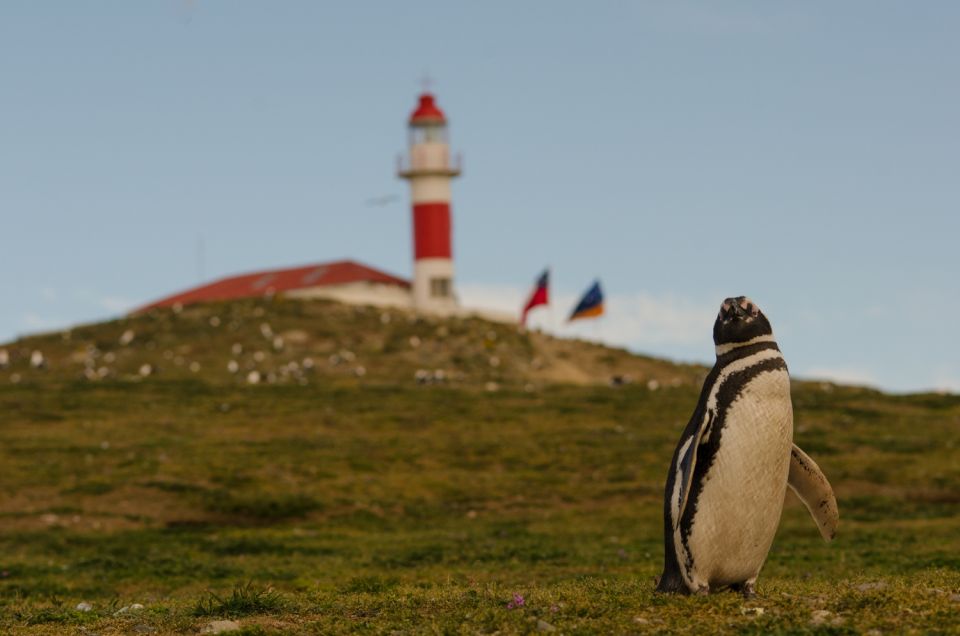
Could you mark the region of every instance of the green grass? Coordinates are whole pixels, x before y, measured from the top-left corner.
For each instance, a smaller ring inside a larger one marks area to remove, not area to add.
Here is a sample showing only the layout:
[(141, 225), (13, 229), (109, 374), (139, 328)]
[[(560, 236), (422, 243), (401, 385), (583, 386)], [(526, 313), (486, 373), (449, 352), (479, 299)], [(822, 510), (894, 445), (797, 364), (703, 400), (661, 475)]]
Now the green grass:
[[(641, 633), (960, 633), (960, 398), (951, 395), (889, 396), (868, 390), (799, 383), (795, 386), (796, 441), (812, 454), (833, 482), (840, 501), (841, 523), (835, 543), (824, 544), (803, 507), (791, 496), (754, 600), (723, 592), (706, 598), (665, 597), (652, 593), (662, 558), (662, 482), (677, 438), (697, 398), (698, 386), (689, 382), (672, 388), (524, 385), (522, 376), (492, 394), (481, 389), (487, 375), (457, 384), (417, 386), (403, 369), (377, 380), (327, 375), (308, 383), (247, 386), (212, 376), (84, 381), (56, 371), (0, 387), (0, 633), (196, 633), (212, 620), (237, 619), (248, 634), (317, 633)], [(119, 611), (138, 602), (144, 609)]]

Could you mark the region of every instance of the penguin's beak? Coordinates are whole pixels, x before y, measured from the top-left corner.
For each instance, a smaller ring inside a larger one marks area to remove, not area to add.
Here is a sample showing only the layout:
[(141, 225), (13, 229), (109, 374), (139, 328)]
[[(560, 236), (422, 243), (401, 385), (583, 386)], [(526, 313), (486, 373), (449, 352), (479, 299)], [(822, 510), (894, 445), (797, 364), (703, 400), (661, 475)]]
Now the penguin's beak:
[(742, 296), (740, 297), (733, 297), (725, 299), (721, 307), (720, 316), (723, 321), (727, 321), (737, 319), (750, 319), (757, 316), (760, 310), (748, 297)]

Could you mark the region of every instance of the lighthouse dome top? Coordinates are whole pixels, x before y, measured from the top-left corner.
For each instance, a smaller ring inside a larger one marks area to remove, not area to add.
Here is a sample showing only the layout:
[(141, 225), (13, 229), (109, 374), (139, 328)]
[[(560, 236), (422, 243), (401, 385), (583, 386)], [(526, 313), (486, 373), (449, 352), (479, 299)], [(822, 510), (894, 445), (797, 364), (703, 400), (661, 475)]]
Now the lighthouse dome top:
[(446, 119), (442, 110), (436, 105), (435, 98), (431, 93), (425, 92), (419, 96), (419, 102), (416, 108), (411, 115), (409, 121), (410, 125), (437, 124), (446, 124)]

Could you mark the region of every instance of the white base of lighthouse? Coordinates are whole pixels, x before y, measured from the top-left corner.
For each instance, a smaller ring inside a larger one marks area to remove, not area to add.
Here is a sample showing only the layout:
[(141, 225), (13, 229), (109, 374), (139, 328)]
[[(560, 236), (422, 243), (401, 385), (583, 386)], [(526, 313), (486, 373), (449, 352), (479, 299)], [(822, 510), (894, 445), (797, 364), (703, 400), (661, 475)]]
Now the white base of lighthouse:
[(414, 267), (413, 290), (413, 303), (415, 309), (431, 313), (452, 314), (458, 312), (458, 304), (453, 290), (454, 270), (452, 260), (443, 258), (422, 258), (415, 261)]

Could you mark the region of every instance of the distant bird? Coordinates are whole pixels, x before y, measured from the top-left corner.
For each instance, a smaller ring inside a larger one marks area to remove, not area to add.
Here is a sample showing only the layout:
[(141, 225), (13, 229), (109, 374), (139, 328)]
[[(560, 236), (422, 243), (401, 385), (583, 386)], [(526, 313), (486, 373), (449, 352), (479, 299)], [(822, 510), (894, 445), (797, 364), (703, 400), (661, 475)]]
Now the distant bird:
[(399, 195), (391, 194), (387, 195), (383, 195), (369, 198), (364, 202), (367, 207), (383, 207), (399, 200), (400, 199)]

